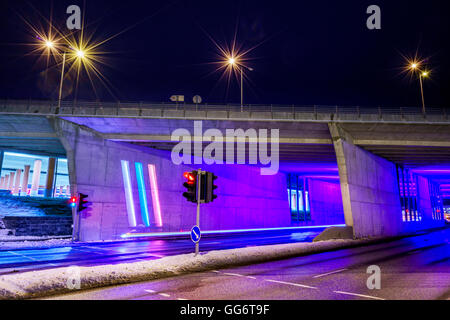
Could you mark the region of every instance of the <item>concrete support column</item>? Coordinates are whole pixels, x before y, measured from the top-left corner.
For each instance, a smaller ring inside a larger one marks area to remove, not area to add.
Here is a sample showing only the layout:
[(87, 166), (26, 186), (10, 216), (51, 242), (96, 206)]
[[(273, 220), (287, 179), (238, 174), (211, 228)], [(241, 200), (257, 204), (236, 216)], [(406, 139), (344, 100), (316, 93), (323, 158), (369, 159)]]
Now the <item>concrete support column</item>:
[(346, 224), (353, 227), (354, 237), (359, 238), (385, 236), (392, 236), (400, 234), (403, 229), (396, 165), (353, 144), (353, 139), (340, 125), (333, 123), (329, 125), (336, 153), (339, 172), (345, 219)]
[(56, 158), (49, 158), (46, 183), (44, 195), (46, 197), (52, 197), (53, 195), (53, 186), (55, 174), (56, 160)]
[(5, 177), (3, 188), (3, 190), (7, 190), (8, 189), (10, 176), (8, 173)]
[[(345, 221), (346, 225), (353, 228), (353, 219), (352, 208), (350, 198), (350, 192), (349, 188), (347, 168), (346, 159), (344, 152), (343, 141), (344, 132), (335, 124), (330, 124), (329, 126), (330, 132), (332, 137), (338, 165), (342, 197), (344, 213)], [(352, 140), (350, 136), (346, 136), (347, 140)]]
[(24, 170), (24, 174), (22, 180), (22, 184), (21, 191), (20, 195), (22, 196), (26, 196), (27, 194), (28, 188), (28, 184), (30, 169), (30, 165), (25, 165)]
[(0, 182), (0, 189), (4, 189), (4, 187), (5, 177), (1, 177)]
[(15, 175), (15, 180), (13, 189), (12, 194), (17, 195), (19, 195), (19, 191), (20, 187), (21, 179), (22, 170), (21, 169), (17, 169)]
[(15, 176), (15, 172), (11, 172), (13, 173), (10, 173), (10, 178), (8, 188), (8, 191), (9, 189), (12, 193), (14, 186)]
[(40, 179), (41, 172), (42, 160), (35, 160), (34, 162), (34, 166), (32, 179), (31, 196), (37, 196), (39, 187)]

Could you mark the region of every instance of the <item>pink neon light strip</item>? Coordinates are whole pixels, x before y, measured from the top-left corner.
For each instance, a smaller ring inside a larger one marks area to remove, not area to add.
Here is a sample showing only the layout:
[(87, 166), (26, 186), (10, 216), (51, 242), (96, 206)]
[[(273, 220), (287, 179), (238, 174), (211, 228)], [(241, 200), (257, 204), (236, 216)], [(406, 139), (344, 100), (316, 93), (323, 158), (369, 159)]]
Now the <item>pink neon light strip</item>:
[(148, 163), (148, 168), (151, 187), (152, 202), (153, 206), (153, 210), (157, 227), (162, 227), (163, 223), (162, 224), (161, 210), (160, 203), (159, 194), (156, 176), (156, 172), (155, 165), (149, 164)]

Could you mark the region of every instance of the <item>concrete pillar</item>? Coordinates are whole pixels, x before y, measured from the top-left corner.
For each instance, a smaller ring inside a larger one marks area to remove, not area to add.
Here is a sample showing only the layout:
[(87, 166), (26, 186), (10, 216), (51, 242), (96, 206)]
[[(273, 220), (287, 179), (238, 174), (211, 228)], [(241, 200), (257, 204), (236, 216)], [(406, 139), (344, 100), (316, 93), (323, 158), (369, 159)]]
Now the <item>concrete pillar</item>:
[(30, 165), (25, 165), (24, 170), (24, 174), (22, 180), (22, 184), (21, 191), (20, 195), (22, 196), (26, 196), (27, 194), (28, 188), (28, 184), (30, 169)]
[(0, 182), (0, 189), (3, 189), (4, 187), (5, 177), (1, 177)]
[(21, 169), (17, 169), (15, 175), (15, 180), (13, 188), (12, 194), (17, 195), (19, 195), (19, 191), (20, 187), (21, 179), (22, 170)]
[(349, 188), (347, 168), (346, 159), (344, 152), (343, 141), (344, 139), (352, 141), (350, 135), (344, 138), (345, 132), (339, 128), (336, 124), (330, 124), (329, 126), (330, 132), (332, 137), (337, 160), (341, 189), (345, 221), (346, 225), (353, 228), (353, 219), (352, 208), (350, 198), (350, 192)]
[(53, 195), (53, 186), (55, 174), (56, 160), (56, 158), (49, 158), (48, 164), (47, 175), (46, 184), (44, 194), (45, 197), (52, 197)]
[(42, 160), (35, 160), (34, 162), (34, 166), (32, 179), (31, 196), (37, 196), (39, 187), (40, 179), (41, 172)]
[(13, 173), (10, 173), (10, 178), (8, 186), (8, 190), (13, 191), (15, 178), (15, 172), (11, 172)]
[(6, 190), (7, 190), (9, 185), (9, 179), (10, 177), (8, 173), (5, 177), (3, 188), (1, 189)]
[(339, 172), (345, 219), (346, 224), (353, 227), (354, 237), (359, 238), (385, 236), (394, 236), (400, 234), (403, 229), (397, 174), (395, 164), (373, 154), (353, 144), (353, 140), (343, 128), (335, 123), (329, 125), (336, 153)]
[(71, 195), (70, 190), (70, 185), (67, 185), (66, 188), (66, 195), (69, 196)]

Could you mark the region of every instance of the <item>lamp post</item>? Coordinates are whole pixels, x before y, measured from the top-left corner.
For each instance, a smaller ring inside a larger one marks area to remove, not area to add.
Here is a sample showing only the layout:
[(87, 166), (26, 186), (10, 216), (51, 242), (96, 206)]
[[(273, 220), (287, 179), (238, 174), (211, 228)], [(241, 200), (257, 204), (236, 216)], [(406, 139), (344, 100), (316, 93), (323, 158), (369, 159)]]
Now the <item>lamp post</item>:
[(241, 112), (243, 112), (243, 97), (244, 93), (243, 88), (243, 68), (245, 68), (249, 71), (253, 71), (255, 69), (242, 65), (238, 65), (235, 58), (231, 57), (232, 58), (229, 58), (228, 62), (231, 66), (236, 68), (239, 70), (240, 74), (241, 82), (240, 86), (241, 92)]
[(63, 55), (63, 59), (61, 73), (59, 88), (58, 105), (56, 112), (58, 114), (60, 110), (62, 95), (62, 90), (64, 74), (65, 65), (66, 57), (66, 52), (64, 49)]
[[(86, 54), (85, 51), (84, 51), (80, 49), (76, 49), (72, 47), (67, 45), (63, 45), (62, 48), (62, 61), (61, 74), (59, 86), (58, 103), (57, 110), (56, 108), (56, 113), (58, 114), (60, 110), (62, 98), (62, 92), (64, 77), (65, 68), (66, 60), (66, 56), (69, 51), (73, 51), (77, 59), (84, 59)], [(55, 44), (53, 41), (49, 40), (43, 40), (42, 38), (38, 37), (39, 39), (44, 41), (44, 45), (46, 46), (48, 50), (57, 49), (55, 48)]]
[(426, 72), (422, 72), (419, 76), (419, 80), (421, 89), (422, 107), (423, 114), (427, 113), (426, 112), (426, 110), (424, 98), (423, 82), (423, 78), (426, 78), (428, 76), (428, 72), (424, 71)]
[(426, 112), (425, 102), (424, 97), (423, 82), (423, 78), (424, 78), (428, 77), (429, 73), (428, 71), (423, 71), (419, 70), (419, 63), (417, 63), (413, 62), (412, 64), (411, 62), (410, 69), (414, 72), (419, 72), (419, 80), (421, 93), (422, 107), (422, 111), (424, 115)]

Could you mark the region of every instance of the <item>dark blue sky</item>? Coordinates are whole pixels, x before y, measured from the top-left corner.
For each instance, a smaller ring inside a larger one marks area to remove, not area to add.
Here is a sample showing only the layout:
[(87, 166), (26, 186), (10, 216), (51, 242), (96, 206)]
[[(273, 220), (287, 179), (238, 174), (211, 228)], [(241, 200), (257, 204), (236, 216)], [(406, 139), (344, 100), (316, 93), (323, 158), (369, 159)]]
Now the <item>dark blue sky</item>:
[[(246, 103), (350, 105), (416, 106), (420, 104), (418, 81), (412, 81), (399, 73), (404, 61), (401, 54), (413, 55), (417, 50), (427, 61), (432, 71), (432, 78), (424, 84), (427, 105), (450, 106), (450, 62), (450, 24), (446, 1), (435, 0), (353, 1), (320, 0), (312, 1), (215, 0), (145, 1), (86, 0), (85, 7), (82, 1), (59, 1), (41, 0), (37, 1), (3, 0), (0, 6), (0, 75), (0, 98), (21, 98), (54, 99), (58, 82), (58, 68), (51, 72), (44, 84), (42, 71), (46, 64), (36, 56), (25, 56), (32, 48), (20, 44), (33, 41), (33, 34), (20, 18), (20, 15), (35, 25), (46, 25), (40, 14), (49, 18), (52, 7), (54, 24), (65, 32), (66, 7), (76, 3), (86, 11), (87, 33), (92, 33), (94, 39), (101, 40), (131, 26), (135, 26), (102, 46), (100, 50), (109, 52), (106, 56), (107, 66), (99, 66), (111, 84), (112, 95), (97, 80), (94, 85), (101, 100), (142, 101), (168, 101), (171, 94), (184, 94), (189, 102), (194, 94), (199, 94), (208, 103), (239, 102), (239, 89), (235, 78), (227, 91), (226, 81), (219, 81), (220, 73), (209, 75), (214, 68), (210, 63), (217, 59), (217, 50), (205, 33), (209, 34), (221, 44), (231, 43), (237, 21), (239, 20), (237, 38), (244, 48), (260, 45), (248, 55), (253, 72), (248, 74), (252, 82), (245, 83)], [(373, 3), (382, 8), (382, 30), (374, 31), (366, 29), (366, 8)], [(77, 92), (78, 99), (97, 99), (86, 75), (82, 75), (82, 81)], [(69, 78), (65, 84), (70, 89), (71, 83)], [(73, 92), (65, 98), (73, 99)]]

